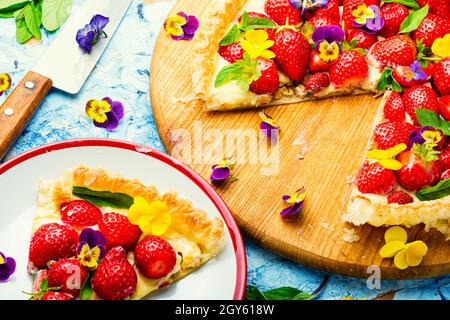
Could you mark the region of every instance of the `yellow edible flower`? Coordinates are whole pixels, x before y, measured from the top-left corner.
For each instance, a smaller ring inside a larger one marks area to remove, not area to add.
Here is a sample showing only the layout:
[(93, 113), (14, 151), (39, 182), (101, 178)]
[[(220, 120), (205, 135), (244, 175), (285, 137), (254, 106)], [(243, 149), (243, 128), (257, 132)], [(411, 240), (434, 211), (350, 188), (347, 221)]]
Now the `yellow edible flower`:
[(326, 63), (332, 62), (338, 59), (340, 52), (340, 50), (339, 45), (335, 42), (330, 43), (325, 40), (321, 41), (323, 42), (320, 42), (318, 50), (319, 50), (319, 56), (322, 61)]
[(424, 256), (426, 255), (428, 248), (426, 244), (422, 241), (415, 241), (411, 243), (407, 243), (407, 234), (405, 230), (397, 225), (387, 230), (385, 234), (385, 239), (386, 243), (379, 252), (382, 258), (390, 258), (394, 257), (394, 263), (396, 267), (402, 270), (420, 265)]
[(111, 111), (111, 106), (108, 101), (104, 99), (100, 101), (94, 99), (87, 101), (86, 108), (86, 112), (87, 116), (98, 123), (105, 123), (108, 119), (107, 115), (105, 114)]
[(240, 42), (242, 46), (246, 53), (248, 53), (251, 59), (255, 59), (259, 57), (270, 59), (274, 58), (275, 56), (274, 52), (267, 50), (274, 45), (274, 41), (270, 40), (267, 32), (263, 30), (250, 30), (245, 33), (244, 38)]
[(438, 146), (439, 142), (442, 140), (443, 136), (441, 132), (439, 131), (435, 131), (427, 130), (422, 133), (422, 137), (426, 140), (425, 144), (426, 142), (430, 147), (434, 147)]
[(91, 249), (88, 244), (84, 244), (82, 248), (78, 257), (80, 261), (80, 264), (90, 269), (96, 269), (98, 265), (98, 261), (100, 258), (101, 252), (99, 247), (97, 246)]
[(436, 55), (443, 58), (450, 57), (450, 33), (443, 36), (445, 37), (435, 39), (435, 40), (432, 45), (432, 53)]
[(138, 225), (144, 234), (150, 234), (158, 236), (164, 234), (167, 230), (171, 223), (171, 216), (169, 212), (169, 207), (165, 203), (160, 200), (154, 200), (149, 203), (143, 197), (137, 196), (134, 199), (134, 204), (130, 208), (128, 214), (129, 221), (134, 225)]
[(11, 88), (11, 77), (6, 73), (0, 73), (0, 96), (6, 91)]
[(368, 152), (367, 157), (370, 159), (376, 160), (379, 164), (385, 168), (392, 170), (399, 170), (403, 167), (402, 163), (395, 159), (399, 154), (407, 149), (407, 145), (402, 143), (395, 146), (391, 148), (386, 150), (382, 150), (374, 149)]
[(362, 3), (356, 7), (352, 12), (353, 17), (355, 17), (354, 21), (359, 24), (366, 24), (367, 19), (371, 19), (375, 18), (375, 12), (369, 7), (364, 3)]
[(188, 23), (187, 22), (186, 18), (180, 15), (176, 15), (170, 17), (165, 21), (164, 28), (166, 32), (173, 36), (182, 36), (184, 33), (182, 26), (186, 25)]

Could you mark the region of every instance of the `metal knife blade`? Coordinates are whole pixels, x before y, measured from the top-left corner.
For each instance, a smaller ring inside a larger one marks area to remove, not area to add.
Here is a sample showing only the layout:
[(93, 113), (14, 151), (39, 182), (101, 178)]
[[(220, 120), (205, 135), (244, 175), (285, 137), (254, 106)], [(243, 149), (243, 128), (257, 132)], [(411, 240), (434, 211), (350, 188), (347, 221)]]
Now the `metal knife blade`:
[[(78, 93), (100, 57), (103, 53), (126, 12), (132, 0), (86, 0), (78, 10), (69, 18), (56, 38), (32, 70), (35, 72), (51, 79), (53, 83), (53, 87), (72, 94)], [(95, 14), (100, 14), (109, 18), (109, 22), (104, 30), (108, 37), (100, 40), (92, 49), (91, 54), (85, 54), (79, 47), (75, 39), (77, 31), (85, 26)]]

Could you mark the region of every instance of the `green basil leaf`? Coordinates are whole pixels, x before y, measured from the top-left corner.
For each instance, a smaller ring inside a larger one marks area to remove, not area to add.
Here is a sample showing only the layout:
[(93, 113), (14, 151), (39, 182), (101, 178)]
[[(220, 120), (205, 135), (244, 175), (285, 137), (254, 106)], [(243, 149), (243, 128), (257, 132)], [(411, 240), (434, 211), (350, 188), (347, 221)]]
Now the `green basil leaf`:
[(411, 7), (415, 9), (420, 9), (420, 5), (414, 0), (383, 0), (383, 2), (388, 3), (394, 3), (401, 4), (406, 6)]
[(93, 275), (93, 272), (89, 272), (88, 275), (87, 279), (86, 279), (81, 288), (80, 293), (79, 295), (81, 300), (89, 300), (93, 292), (93, 290), (91, 284), (92, 279)]
[(14, 11), (15, 13), (14, 9), (13, 11), (4, 12), (0, 12), (0, 18), (13, 18), (14, 16)]
[(248, 22), (249, 18), (249, 13), (246, 11), (244, 11), (243, 16), (242, 14), (241, 21), (239, 27), (240, 29), (244, 29)]
[(311, 299), (312, 296), (307, 293), (295, 288), (289, 287), (282, 287), (280, 288), (279, 288), (263, 292), (264, 296), (268, 298), (266, 299), (273, 300), (307, 300)]
[(101, 206), (122, 209), (129, 209), (133, 203), (133, 198), (128, 195), (121, 193), (112, 193), (108, 191), (95, 191), (84, 187), (80, 187), (74, 186), (72, 191), (73, 195), (77, 197), (85, 200), (97, 206)]
[(41, 38), (41, 32), (40, 28), (41, 24), (41, 14), (34, 4), (35, 3), (29, 3), (27, 6), (22, 9), (22, 13), (27, 27), (31, 34), (36, 38), (40, 40)]
[(401, 25), (399, 33), (408, 33), (413, 31), (417, 29), (423, 20), (428, 14), (429, 9), (428, 5), (425, 5), (424, 7), (416, 11), (412, 11), (404, 20)]
[(242, 34), (242, 32), (238, 26), (238, 25), (235, 24), (225, 36), (218, 45), (223, 46), (229, 45), (237, 41), (238, 41)]
[(51, 32), (56, 30), (62, 26), (62, 25), (67, 19), (69, 17), (73, 1), (74, 0), (44, 0), (42, 7), (42, 23), (45, 29)]
[(240, 67), (238, 64), (234, 63), (235, 64), (230, 64), (221, 69), (215, 81), (215, 86), (216, 88), (234, 79), (240, 72)]
[(27, 0), (0, 0), (0, 13), (8, 12), (17, 10), (22, 8), (30, 2)]
[(426, 126), (430, 126), (436, 129), (437, 129), (441, 130), (444, 135), (449, 136), (450, 136), (450, 122), (447, 121), (443, 119), (435, 112), (427, 109), (419, 108), (415, 110), (416, 114), (416, 115), (419, 122), (422, 127)]
[(264, 295), (257, 287), (250, 285), (248, 286), (247, 287), (246, 294), (245, 296), (246, 300), (268, 300)]
[(26, 24), (25, 20), (22, 15), (22, 18), (17, 18), (16, 16), (16, 38), (19, 43), (22, 44), (26, 43), (28, 41), (33, 38), (33, 35), (29, 30)]
[(266, 18), (258, 17), (252, 17), (248, 19), (248, 22), (246, 26), (244, 27), (245, 31), (257, 29), (261, 29), (265, 28), (270, 29), (277, 27), (276, 26), (274, 22)]
[(443, 198), (449, 195), (450, 195), (450, 179), (446, 179), (439, 182), (436, 186), (422, 189), (416, 193), (417, 198), (422, 201), (427, 201), (439, 199)]

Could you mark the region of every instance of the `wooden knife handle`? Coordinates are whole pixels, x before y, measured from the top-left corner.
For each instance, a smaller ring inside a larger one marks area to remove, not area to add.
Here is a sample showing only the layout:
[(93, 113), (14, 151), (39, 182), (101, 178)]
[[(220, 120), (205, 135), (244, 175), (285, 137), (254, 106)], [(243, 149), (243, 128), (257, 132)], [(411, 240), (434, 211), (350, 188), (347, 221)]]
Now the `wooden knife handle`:
[(21, 133), (42, 101), (48, 93), (52, 87), (52, 81), (48, 78), (36, 73), (29, 71), (8, 97), (0, 108), (0, 159), (2, 159), (10, 147)]

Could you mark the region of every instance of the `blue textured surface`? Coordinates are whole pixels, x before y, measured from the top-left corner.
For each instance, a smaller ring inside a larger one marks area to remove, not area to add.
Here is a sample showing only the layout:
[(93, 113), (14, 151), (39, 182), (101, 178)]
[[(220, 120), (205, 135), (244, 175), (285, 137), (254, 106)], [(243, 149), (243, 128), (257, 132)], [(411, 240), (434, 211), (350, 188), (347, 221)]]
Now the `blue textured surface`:
[[(18, 154), (32, 148), (48, 143), (75, 138), (97, 137), (121, 139), (155, 147), (162, 150), (163, 146), (157, 131), (151, 110), (149, 95), (149, 65), (156, 38), (165, 16), (173, 3), (173, 0), (144, 5), (138, 0), (133, 3), (106, 51), (78, 96), (72, 96), (56, 91), (51, 92), (25, 131), (12, 148), (8, 157)], [(287, 261), (260, 248), (250, 240), (246, 239), (248, 262), (248, 283), (266, 289), (282, 286), (292, 286), (312, 293), (326, 274)], [(320, 299), (338, 299), (344, 296), (370, 299), (386, 291), (404, 289), (396, 294), (396, 299), (450, 299), (450, 277), (418, 281), (383, 281), (381, 290), (368, 290), (364, 280), (332, 275), (329, 282)], [(14, 21), (0, 19), (0, 72), (8, 72), (13, 80), (13, 85), (18, 83), (53, 39), (55, 35), (45, 33), (41, 44), (19, 45), (15, 40)], [(124, 103), (126, 112), (125, 117), (118, 129), (111, 133), (93, 126), (91, 122), (84, 114), (85, 103), (90, 99), (102, 99), (105, 95)], [(75, 0), (75, 8), (83, 1)], [(5, 100), (2, 96), (0, 103)]]

